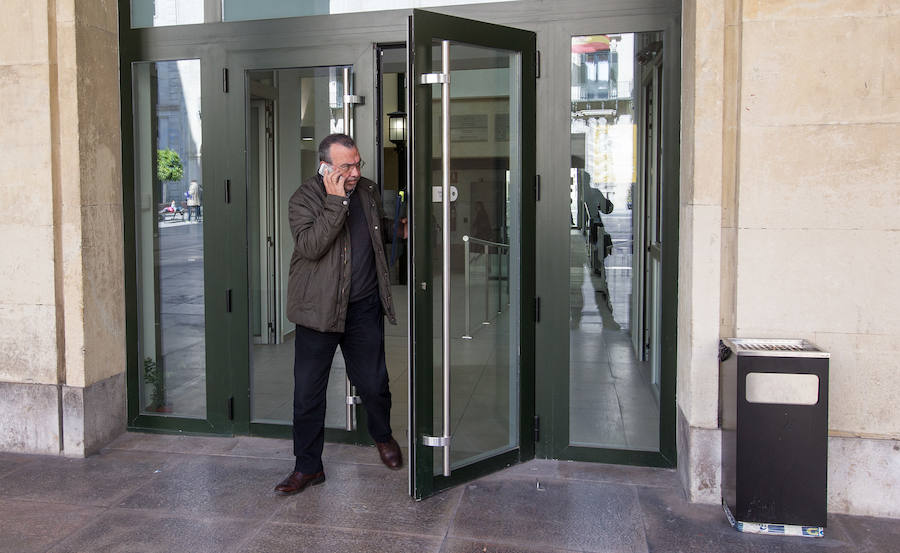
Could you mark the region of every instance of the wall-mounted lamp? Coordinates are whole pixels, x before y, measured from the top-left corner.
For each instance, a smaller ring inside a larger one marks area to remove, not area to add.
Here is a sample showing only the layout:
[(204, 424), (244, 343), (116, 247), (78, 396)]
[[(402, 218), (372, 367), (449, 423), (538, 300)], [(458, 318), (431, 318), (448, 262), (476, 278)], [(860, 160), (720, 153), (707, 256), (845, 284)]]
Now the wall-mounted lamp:
[(389, 132), (388, 134), (389, 140), (397, 146), (403, 145), (406, 141), (407, 126), (406, 123), (406, 113), (401, 111), (388, 113), (389, 123)]

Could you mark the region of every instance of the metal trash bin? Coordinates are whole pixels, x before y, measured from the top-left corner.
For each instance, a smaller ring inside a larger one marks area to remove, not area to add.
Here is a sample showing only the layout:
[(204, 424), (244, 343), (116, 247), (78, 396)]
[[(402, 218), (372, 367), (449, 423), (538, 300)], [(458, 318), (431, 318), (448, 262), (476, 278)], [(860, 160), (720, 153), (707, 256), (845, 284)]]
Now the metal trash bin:
[(726, 515), (734, 528), (743, 532), (795, 535), (823, 537), (826, 522), (828, 389), (828, 369), (830, 354), (804, 340), (747, 339), (727, 338), (720, 349), (720, 411), (722, 434), (722, 500)]

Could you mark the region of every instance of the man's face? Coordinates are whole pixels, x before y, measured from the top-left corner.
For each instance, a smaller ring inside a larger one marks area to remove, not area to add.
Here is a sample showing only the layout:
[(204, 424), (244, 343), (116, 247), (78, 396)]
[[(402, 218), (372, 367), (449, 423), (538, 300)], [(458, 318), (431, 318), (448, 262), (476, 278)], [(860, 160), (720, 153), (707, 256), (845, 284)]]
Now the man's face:
[(358, 150), (354, 147), (348, 148), (339, 144), (331, 144), (329, 151), (329, 155), (332, 167), (340, 174), (344, 176), (344, 189), (348, 194), (354, 190), (361, 176), (359, 164), (361, 159)]

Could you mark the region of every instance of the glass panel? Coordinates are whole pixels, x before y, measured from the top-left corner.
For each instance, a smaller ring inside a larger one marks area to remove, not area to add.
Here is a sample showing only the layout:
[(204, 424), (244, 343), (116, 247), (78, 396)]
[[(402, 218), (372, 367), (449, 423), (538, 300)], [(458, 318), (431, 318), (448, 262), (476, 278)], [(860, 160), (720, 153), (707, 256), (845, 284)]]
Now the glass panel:
[(201, 89), (199, 60), (174, 61), (137, 63), (133, 65), (135, 138), (136, 236), (141, 373), (140, 390), (142, 411), (206, 419), (206, 386), (203, 229), (201, 141)]
[[(288, 219), (288, 201), (301, 181), (315, 174), (318, 163), (317, 149), (319, 141), (329, 134), (343, 131), (343, 67), (316, 67), (253, 71), (247, 73), (249, 126), (247, 132), (248, 192), (247, 197), (250, 291), (250, 324), (252, 345), (251, 368), (251, 421), (290, 425), (292, 418), (294, 341), (295, 325), (286, 316), (288, 272), (294, 245)], [(327, 393), (326, 427), (344, 428), (346, 423), (345, 396), (345, 364), (339, 349), (335, 356)], [(368, 164), (362, 172), (371, 170)]]
[[(383, 209), (391, 235), (402, 234), (400, 221), (408, 216), (407, 195), (400, 195), (399, 191), (407, 190), (406, 158), (407, 136), (406, 97), (406, 45), (379, 47), (380, 68), (378, 75), (380, 79), (381, 99), (380, 111), (382, 115), (381, 135), (381, 180)], [(385, 324), (385, 350), (390, 389), (392, 394), (391, 427), (395, 437), (401, 444), (408, 435), (408, 372), (409, 344), (408, 333), (407, 244), (405, 240), (393, 240), (385, 246), (389, 261), (394, 307), (398, 325)]]
[(458, 0), (394, 0), (388, 4), (381, 0), (305, 0), (301, 2), (296, 0), (223, 0), (224, 20), (229, 21), (247, 20), (329, 14), (354, 13), (369, 11), (378, 11), (387, 9), (424, 8), (447, 5), (472, 4), (495, 2), (499, 0), (469, 0), (462, 2)]
[(305, 0), (301, 2), (294, 0), (223, 0), (223, 21), (232, 21), (252, 20), (328, 14), (330, 0)]
[[(451, 315), (451, 469), (457, 468), (518, 447), (518, 355), (519, 257), (519, 191), (521, 186), (519, 130), (519, 54), (452, 42), (450, 50), (451, 69), (450, 164), (451, 202), (449, 226)], [(434, 307), (435, 429), (442, 429), (442, 281), (442, 210), (437, 194), (433, 196), (432, 207), (435, 243), (433, 263)], [(433, 84), (433, 187), (441, 187), (441, 87)], [(433, 49), (435, 72), (441, 67), (440, 42)], [(442, 472), (442, 455), (435, 453), (435, 472)]]
[(659, 446), (659, 393), (644, 346), (645, 318), (648, 302), (642, 278), (633, 279), (634, 273), (643, 274), (646, 248), (642, 246), (644, 206), (635, 202), (637, 176), (635, 107), (640, 95), (635, 93), (635, 75), (641, 75), (635, 52), (648, 34), (573, 36), (571, 59), (571, 146), (570, 321), (570, 408), (569, 439), (570, 445), (656, 451)]
[[(400, 9), (423, 8), (463, 4), (475, 4), (502, 1), (510, 2), (515, 0), (469, 0), (462, 2), (458, 0), (395, 0), (387, 7), (383, 1), (348, 0), (221, 0), (221, 21), (238, 21), (268, 19), (330, 14), (356, 13), (368, 11), (379, 11), (387, 9)], [(131, 28), (139, 28), (204, 23), (204, 4), (210, 0), (131, 0)]]
[(204, 0), (131, 0), (131, 28), (154, 27), (204, 23)]

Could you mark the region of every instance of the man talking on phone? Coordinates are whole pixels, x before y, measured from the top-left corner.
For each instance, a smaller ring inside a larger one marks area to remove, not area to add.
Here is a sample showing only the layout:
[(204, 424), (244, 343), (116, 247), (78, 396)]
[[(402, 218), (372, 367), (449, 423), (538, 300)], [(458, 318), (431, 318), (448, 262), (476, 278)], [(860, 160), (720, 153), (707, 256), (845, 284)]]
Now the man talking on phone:
[(327, 382), (336, 348), (340, 345), (346, 364), (347, 375), (355, 386), (367, 413), (368, 430), (376, 444), (381, 460), (388, 468), (396, 470), (402, 468), (402, 454), (390, 428), (391, 397), (385, 360), (384, 335), (384, 316), (396, 325), (384, 245), (384, 228), (381, 199), (375, 183), (360, 175), (364, 163), (352, 138), (344, 134), (332, 134), (323, 139), (318, 148), (319, 166), (318, 175), (304, 180), (289, 201), (289, 221), (294, 242), (288, 282), (287, 317), (296, 324), (294, 374), (293, 424), (294, 471), (275, 487), (276, 494), (290, 495), (326, 481), (322, 461)]

